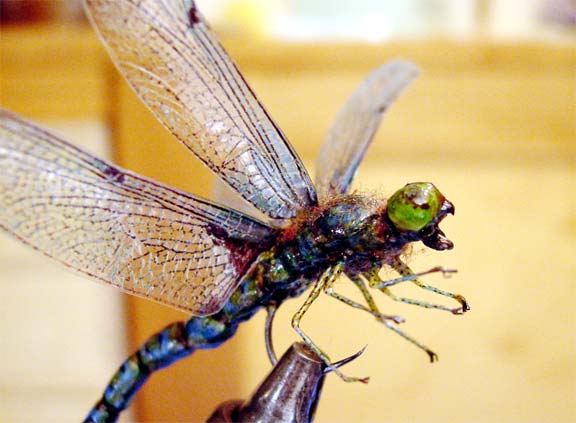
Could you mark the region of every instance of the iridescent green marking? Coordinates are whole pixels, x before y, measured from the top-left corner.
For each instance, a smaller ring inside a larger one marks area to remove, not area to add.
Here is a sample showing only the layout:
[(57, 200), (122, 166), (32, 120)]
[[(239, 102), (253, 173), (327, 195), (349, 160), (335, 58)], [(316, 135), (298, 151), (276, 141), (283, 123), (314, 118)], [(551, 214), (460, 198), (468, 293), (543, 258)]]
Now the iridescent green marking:
[(437, 218), (444, 197), (436, 187), (430, 183), (410, 183), (399, 190), (389, 199), (387, 209), (388, 216), (398, 229), (405, 230), (416, 231), (420, 230), (432, 222)]

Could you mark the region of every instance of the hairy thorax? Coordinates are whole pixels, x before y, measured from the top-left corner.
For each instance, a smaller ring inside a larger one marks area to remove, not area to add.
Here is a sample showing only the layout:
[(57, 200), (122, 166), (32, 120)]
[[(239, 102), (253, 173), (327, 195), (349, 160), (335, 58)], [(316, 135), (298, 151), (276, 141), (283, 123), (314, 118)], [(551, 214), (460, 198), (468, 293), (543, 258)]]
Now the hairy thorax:
[(337, 197), (323, 206), (303, 211), (289, 228), (285, 229), (277, 245), (263, 257), (262, 265), (266, 282), (276, 286), (285, 284), (287, 288), (296, 290), (296, 285), (307, 285), (308, 281), (315, 280), (329, 267), (340, 263), (344, 264), (344, 272), (350, 275), (366, 272), (375, 267), (379, 267), (399, 255), (404, 245), (396, 231), (385, 216), (385, 202), (359, 195), (347, 195)]

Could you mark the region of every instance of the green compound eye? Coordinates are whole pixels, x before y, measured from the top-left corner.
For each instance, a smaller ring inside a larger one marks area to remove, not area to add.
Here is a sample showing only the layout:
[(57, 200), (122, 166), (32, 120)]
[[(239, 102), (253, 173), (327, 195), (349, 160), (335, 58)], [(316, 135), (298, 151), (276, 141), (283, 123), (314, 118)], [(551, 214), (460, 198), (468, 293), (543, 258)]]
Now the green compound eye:
[(397, 228), (403, 230), (418, 231), (434, 220), (437, 216), (444, 198), (437, 188), (432, 183), (410, 183), (399, 190), (388, 200), (387, 209), (388, 216)]

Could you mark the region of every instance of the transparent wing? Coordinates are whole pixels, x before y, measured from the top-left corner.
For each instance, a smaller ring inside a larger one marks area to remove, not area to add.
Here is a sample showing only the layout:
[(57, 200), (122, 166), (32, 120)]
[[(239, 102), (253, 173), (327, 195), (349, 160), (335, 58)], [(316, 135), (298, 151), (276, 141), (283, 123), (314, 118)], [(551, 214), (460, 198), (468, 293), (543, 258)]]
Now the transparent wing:
[(169, 130), (221, 178), (257, 208), (270, 217), (281, 219), (293, 217), (302, 208), (316, 203), (316, 195), (308, 174), (290, 144), (255, 96), (196, 8), (194, 1), (176, 0), (87, 0), (86, 4), (90, 16), (118, 67), (143, 101)]
[(260, 251), (270, 243), (274, 230), (246, 216), (220, 207), (109, 164), (86, 153), (30, 123), (0, 109), (0, 228), (27, 244), (69, 267), (100, 281), (116, 286), (126, 292), (158, 301), (195, 314), (210, 314), (219, 311)]
[(419, 74), (418, 68), (411, 63), (400, 61), (392, 61), (373, 71), (351, 96), (338, 113), (325, 139), (317, 162), (316, 187), (320, 199), (324, 200), (332, 195), (346, 193), (349, 188), (358, 166), (365, 154), (379, 126), (384, 114), (397, 97)]
[(266, 216), (252, 205), (247, 202), (226, 184), (222, 181), (217, 179), (212, 182), (212, 188), (210, 198), (215, 202), (225, 207), (238, 211), (243, 214), (264, 222), (268, 220)]

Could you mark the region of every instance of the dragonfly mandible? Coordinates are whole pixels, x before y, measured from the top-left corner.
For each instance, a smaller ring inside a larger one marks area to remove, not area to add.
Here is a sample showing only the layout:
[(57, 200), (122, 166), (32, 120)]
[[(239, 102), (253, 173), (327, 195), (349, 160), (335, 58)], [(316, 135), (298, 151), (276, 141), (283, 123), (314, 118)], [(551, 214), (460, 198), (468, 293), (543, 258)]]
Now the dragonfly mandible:
[[(7, 111), (0, 111), (0, 224), (3, 231), (57, 261), (93, 279), (190, 313), (190, 321), (174, 323), (155, 335), (123, 363), (88, 416), (87, 421), (114, 421), (153, 372), (201, 349), (214, 348), (231, 337), (240, 324), (264, 307), (268, 312), (265, 336), (270, 361), (275, 362), (270, 330), (276, 309), (287, 299), (311, 290), (291, 321), (294, 330), (342, 380), (367, 382), (367, 378), (347, 377), (332, 365), (327, 354), (300, 328), (300, 321), (310, 306), (323, 292), (350, 306), (364, 311), (427, 353), (432, 362), (437, 354), (399, 328), (402, 318), (381, 313), (369, 289), (375, 289), (397, 301), (459, 314), (470, 309), (464, 297), (424, 284), (418, 277), (433, 272), (452, 272), (441, 266), (416, 274), (400, 259), (408, 244), (420, 241), (436, 251), (454, 247), (438, 226), (444, 217), (454, 213), (454, 207), (432, 183), (408, 183), (385, 202), (363, 194), (349, 193), (351, 181), (387, 109), (420, 72), (411, 63), (395, 60), (373, 71), (344, 104), (323, 144), (314, 185), (292, 146), (254, 94), (191, 0), (86, 0), (87, 13), (116, 65), (142, 100), (168, 130), (244, 200), (263, 213), (264, 219), (214, 203), (139, 175), (92, 156), (34, 124)], [(453, 307), (396, 296), (389, 287), (407, 281), (459, 303)], [(354, 301), (334, 291), (334, 281), (344, 274), (361, 292), (364, 302)], [(377, 273), (385, 265), (398, 272), (399, 278), (384, 282)]]

